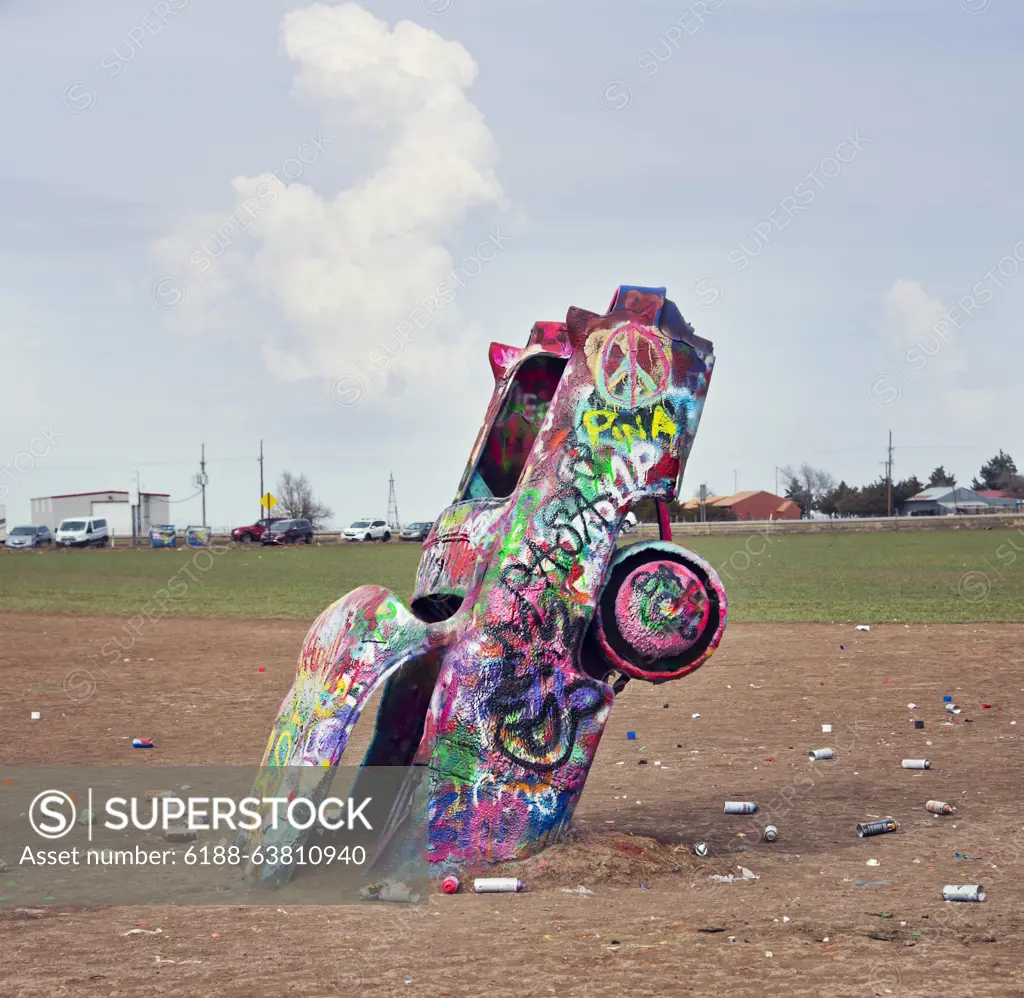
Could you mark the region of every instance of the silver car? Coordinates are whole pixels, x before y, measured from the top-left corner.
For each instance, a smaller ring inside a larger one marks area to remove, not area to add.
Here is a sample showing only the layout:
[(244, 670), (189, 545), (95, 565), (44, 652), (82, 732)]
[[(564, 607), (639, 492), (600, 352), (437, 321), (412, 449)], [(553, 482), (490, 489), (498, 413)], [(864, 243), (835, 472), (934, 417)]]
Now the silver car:
[(33, 525), (14, 526), (8, 533), (4, 543), (7, 549), (24, 549), (53, 545), (53, 536), (47, 526)]
[(403, 527), (400, 533), (400, 539), (404, 541), (425, 541), (433, 526), (433, 522), (414, 522)]

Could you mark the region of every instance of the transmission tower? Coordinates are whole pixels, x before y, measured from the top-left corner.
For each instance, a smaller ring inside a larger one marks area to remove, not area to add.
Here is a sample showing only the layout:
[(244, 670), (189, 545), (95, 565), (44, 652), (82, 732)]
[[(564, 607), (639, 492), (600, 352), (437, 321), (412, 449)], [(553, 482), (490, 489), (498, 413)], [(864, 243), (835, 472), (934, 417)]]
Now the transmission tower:
[(401, 526), (398, 511), (394, 477), (392, 473), (389, 479), (389, 492), (387, 514), (388, 525), (394, 529), (400, 529)]

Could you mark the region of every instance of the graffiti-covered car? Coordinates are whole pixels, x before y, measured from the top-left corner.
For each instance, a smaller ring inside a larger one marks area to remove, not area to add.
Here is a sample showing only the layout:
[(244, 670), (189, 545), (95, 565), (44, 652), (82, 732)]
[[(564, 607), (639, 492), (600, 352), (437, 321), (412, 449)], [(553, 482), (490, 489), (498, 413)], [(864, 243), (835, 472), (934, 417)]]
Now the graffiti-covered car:
[[(495, 383), (492, 399), (453, 502), (427, 536), (409, 607), (392, 592), (377, 585), (363, 585), (328, 607), (311, 627), (300, 653), (296, 679), (280, 710), (263, 758), (264, 773), (281, 766), (314, 776), (315, 791), (301, 778), (303, 790), (322, 799), (360, 713), (374, 692), (383, 690), (375, 728), (362, 766), (426, 767), (429, 857), (432, 876), (474, 864), (521, 858), (558, 839), (571, 821), (614, 699), (632, 679), (659, 683), (683, 677), (702, 666), (720, 642), (727, 618), (726, 596), (714, 570), (699, 557), (672, 542), (665, 503), (675, 498), (703, 410), (714, 361), (711, 343), (698, 336), (661, 289), (623, 286), (604, 315), (571, 307), (564, 322), (537, 322), (524, 348), (492, 343), (488, 356)], [(619, 546), (624, 523), (635, 503), (656, 500), (661, 537)], [(306, 833), (263, 825), (251, 838), (296, 843)], [(266, 864), (249, 874), (271, 884), (289, 878), (290, 870)]]

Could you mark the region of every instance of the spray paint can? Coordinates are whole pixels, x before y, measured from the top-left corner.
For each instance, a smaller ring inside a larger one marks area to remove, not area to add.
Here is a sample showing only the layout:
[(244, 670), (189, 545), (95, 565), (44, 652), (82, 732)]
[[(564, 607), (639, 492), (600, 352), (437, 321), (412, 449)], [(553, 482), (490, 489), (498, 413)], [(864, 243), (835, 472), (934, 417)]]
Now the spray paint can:
[(932, 813), (945, 815), (950, 814), (957, 809), (952, 805), (939, 801), (931, 800), (926, 803), (926, 810)]
[(186, 828), (171, 828), (166, 831), (163, 837), (167, 842), (188, 842), (198, 840), (198, 832), (192, 829)]
[(857, 835), (862, 838), (896, 831), (899, 827), (895, 819), (890, 816), (880, 820), (858, 824), (856, 827)]
[(775, 842), (778, 838), (778, 831), (775, 825), (767, 825), (764, 830), (763, 835), (764, 842)]
[(946, 885), (943, 889), (943, 899), (949, 901), (967, 901), (984, 902), (986, 897), (983, 885), (977, 885), (960, 884), (956, 885)]
[(474, 880), (474, 889), (475, 893), (516, 892), (524, 890), (526, 886), (524, 882), (516, 878), (479, 878)]
[(945, 707), (946, 711), (958, 715), (961, 713), (961, 708), (956, 704), (952, 702), (946, 702)]
[(419, 895), (412, 893), (410, 888), (405, 883), (388, 883), (381, 886), (378, 896), (379, 900), (383, 902), (402, 903), (417, 903), (420, 899)]
[(931, 767), (931, 762), (926, 759), (904, 759), (902, 762), (902, 768), (910, 770), (929, 770)]
[(698, 841), (693, 846), (693, 854), (699, 857), (707, 857), (709, 853), (709, 844), (705, 841)]
[(822, 748), (824, 749), (810, 750), (809, 753), (809, 758), (811, 761), (828, 759), (834, 758), (834, 750), (830, 748)]
[(460, 883), (457, 877), (453, 875), (446, 876), (441, 884), (442, 890), (445, 894), (454, 894), (459, 890)]
[(153, 748), (154, 744), (152, 739), (135, 738), (132, 742), (132, 748)]
[(752, 802), (734, 802), (726, 801), (724, 805), (724, 813), (729, 814), (741, 814), (743, 815), (756, 813), (759, 809), (757, 804)]

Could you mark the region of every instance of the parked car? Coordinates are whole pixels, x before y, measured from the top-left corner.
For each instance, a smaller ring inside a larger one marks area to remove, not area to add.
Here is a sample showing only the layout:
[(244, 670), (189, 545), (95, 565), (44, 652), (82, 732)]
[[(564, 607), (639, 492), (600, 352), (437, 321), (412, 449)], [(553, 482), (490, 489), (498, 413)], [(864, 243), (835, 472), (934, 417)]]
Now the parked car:
[(53, 536), (47, 526), (34, 525), (14, 526), (9, 532), (5, 541), (5, 546), (12, 549), (21, 548), (30, 548), (53, 545)]
[(349, 527), (342, 531), (342, 536), (349, 541), (368, 541), (375, 540), (390, 541), (391, 535), (387, 522), (381, 518), (366, 517), (352, 523)]
[(106, 546), (110, 540), (110, 530), (105, 518), (100, 518), (82, 517), (84, 518), (69, 518), (62, 520), (56, 531), (55, 540), (58, 547), (71, 547)]
[(433, 522), (415, 522), (406, 525), (400, 532), (400, 539), (404, 541), (425, 541), (428, 535), (433, 526)]
[(293, 544), (303, 541), (307, 544), (311, 544), (313, 539), (313, 527), (311, 521), (307, 519), (290, 519), (286, 520), (276, 520), (263, 534), (261, 538), (261, 545), (278, 545)]
[(235, 528), (231, 534), (232, 540), (242, 543), (252, 543), (261, 539), (266, 530), (274, 523), (282, 522), (288, 518), (278, 517), (267, 517), (259, 520), (251, 525)]

